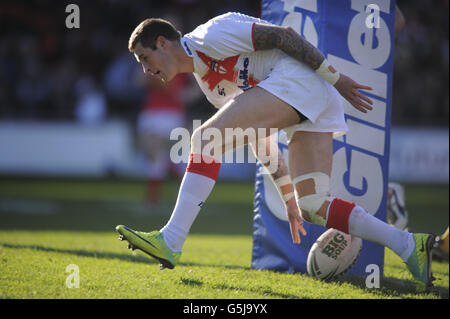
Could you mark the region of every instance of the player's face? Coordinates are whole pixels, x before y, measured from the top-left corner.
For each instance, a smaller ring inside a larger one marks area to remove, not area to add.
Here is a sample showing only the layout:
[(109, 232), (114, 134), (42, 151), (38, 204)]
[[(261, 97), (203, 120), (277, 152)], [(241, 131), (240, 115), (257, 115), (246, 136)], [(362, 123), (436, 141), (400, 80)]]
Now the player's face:
[[(148, 74), (153, 75), (161, 79), (161, 81), (166, 82), (170, 81), (176, 74), (173, 64), (173, 60), (168, 49), (164, 49), (164, 44), (157, 43), (157, 50), (152, 50), (151, 48), (143, 47), (140, 42), (135, 45), (134, 54), (138, 62), (140, 62), (143, 68), (144, 73)], [(165, 47), (167, 48), (167, 44)]]

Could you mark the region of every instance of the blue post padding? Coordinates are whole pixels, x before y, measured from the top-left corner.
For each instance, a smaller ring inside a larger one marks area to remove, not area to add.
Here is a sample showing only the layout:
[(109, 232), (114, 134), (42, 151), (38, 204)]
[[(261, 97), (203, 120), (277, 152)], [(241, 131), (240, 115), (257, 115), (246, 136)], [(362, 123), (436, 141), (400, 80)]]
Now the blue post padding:
[[(367, 118), (347, 107), (345, 117), (352, 130), (341, 138), (333, 140), (334, 163), (331, 179), (333, 195), (357, 203), (381, 220), (386, 221), (387, 187), (388, 183), (392, 86), (393, 54), (394, 46), (393, 35), (395, 0), (354, 1), (350, 0), (314, 0), (302, 1), (262, 0), (262, 19), (278, 25), (288, 25), (318, 48), (332, 63), (341, 72), (355, 78), (363, 84), (368, 84), (377, 88), (373, 91), (364, 92), (377, 103), (377, 112), (371, 112)], [(252, 266), (256, 269), (268, 269), (280, 271), (305, 273), (307, 256), (311, 247), (316, 240), (326, 229), (321, 226), (305, 223), (305, 229), (308, 234), (299, 246), (292, 244), (289, 223), (280, 216), (280, 212), (274, 213), (267, 201), (273, 201), (272, 189), (266, 190), (261, 166), (258, 162), (255, 185), (254, 220)], [(384, 258), (384, 246), (363, 240), (363, 248), (357, 263), (348, 274), (355, 275), (366, 275), (366, 267), (371, 264), (378, 265), (381, 275), (383, 274)], [(381, 22), (380, 27), (374, 27), (378, 18)], [(286, 145), (279, 143), (280, 149), (285, 149)]]
[[(304, 227), (308, 236), (301, 236), (301, 244), (293, 244), (291, 237), (289, 225), (287, 221), (281, 220), (271, 213), (265, 200), (264, 187), (262, 171), (262, 165), (258, 162), (255, 189), (253, 235), (252, 268), (257, 269), (267, 269), (284, 272), (292, 273), (296, 272), (307, 273), (306, 263), (308, 254), (312, 246), (317, 239), (326, 229), (325, 227), (305, 222)], [(355, 266), (349, 271), (348, 275), (357, 275), (361, 276), (366, 274), (366, 267), (370, 264), (377, 264), (380, 268), (380, 275), (383, 271), (384, 261), (384, 247), (364, 240), (362, 252)]]

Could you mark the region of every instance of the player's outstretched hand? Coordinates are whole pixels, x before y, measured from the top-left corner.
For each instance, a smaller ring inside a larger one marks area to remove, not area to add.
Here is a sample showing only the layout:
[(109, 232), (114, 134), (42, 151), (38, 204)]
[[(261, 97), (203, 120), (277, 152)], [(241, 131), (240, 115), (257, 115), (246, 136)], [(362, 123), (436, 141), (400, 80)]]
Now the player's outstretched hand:
[(372, 90), (371, 87), (359, 84), (353, 80), (349, 77), (341, 73), (339, 80), (335, 83), (335, 87), (342, 96), (354, 107), (363, 113), (367, 113), (367, 110), (371, 110), (374, 108), (372, 107), (373, 103), (372, 100), (365, 96), (357, 90), (361, 89), (368, 90)]
[(287, 208), (287, 212), (288, 218), (290, 224), (290, 228), (292, 239), (294, 244), (300, 244), (301, 240), (299, 232), (301, 232), (304, 237), (307, 233), (303, 227), (303, 223), (304, 223), (297, 205), (295, 198), (291, 198), (286, 204)]

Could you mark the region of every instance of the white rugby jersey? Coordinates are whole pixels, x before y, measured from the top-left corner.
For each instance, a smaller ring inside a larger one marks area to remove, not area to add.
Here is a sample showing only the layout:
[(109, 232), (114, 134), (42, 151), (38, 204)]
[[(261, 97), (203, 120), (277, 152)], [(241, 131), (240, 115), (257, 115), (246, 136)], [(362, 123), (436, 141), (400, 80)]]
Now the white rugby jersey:
[(181, 43), (187, 54), (194, 59), (194, 75), (201, 89), (209, 100), (215, 107), (219, 108), (244, 91), (254, 86), (268, 76), (276, 62), (285, 55), (282, 51), (276, 49), (272, 50), (255, 51), (253, 40), (253, 31), (254, 23), (270, 24), (263, 20), (238, 13), (227, 13), (210, 20), (206, 23), (199, 26), (193, 31), (181, 38)]
[(311, 67), (289, 56), (279, 49), (263, 50), (255, 51), (253, 39), (254, 23), (271, 24), (267, 21), (237, 13), (228, 13), (212, 19), (181, 38), (181, 43), (187, 54), (193, 58), (194, 66), (194, 75), (201, 89), (209, 101), (218, 109), (244, 91), (256, 85), (261, 87), (292, 106), (304, 115), (313, 123), (317, 124), (320, 118), (321, 124), (304, 130), (325, 131), (333, 131), (337, 128), (342, 131), (346, 129), (340, 97), (335, 88), (318, 75)]

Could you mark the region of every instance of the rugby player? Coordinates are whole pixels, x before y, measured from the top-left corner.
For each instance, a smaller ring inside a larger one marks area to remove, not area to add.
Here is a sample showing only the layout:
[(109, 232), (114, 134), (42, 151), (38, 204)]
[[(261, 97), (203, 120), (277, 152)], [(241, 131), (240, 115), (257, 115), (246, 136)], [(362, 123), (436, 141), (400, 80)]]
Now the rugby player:
[[(192, 72), (207, 99), (220, 110), (194, 132), (191, 139), (191, 154), (179, 192), (176, 204), (168, 223), (159, 231), (146, 232), (136, 231), (122, 225), (116, 227), (121, 239), (127, 240), (131, 249), (140, 249), (158, 260), (163, 268), (174, 268), (180, 259), (182, 248), (192, 224), (214, 186), (219, 173), (221, 157), (228, 150), (240, 146), (225, 139), (213, 152), (206, 152), (204, 147), (213, 140), (202, 139), (202, 131), (213, 128), (225, 135), (225, 128), (251, 129), (260, 132), (260, 128), (285, 130), (288, 141), (289, 173), (281, 184), (288, 180), (293, 186), (297, 207), (295, 216), (288, 216), (294, 243), (300, 243), (299, 231), (304, 235), (303, 220), (343, 231), (357, 237), (378, 243), (391, 249), (403, 259), (414, 278), (428, 287), (432, 285), (431, 262), (431, 251), (436, 236), (429, 234), (414, 234), (394, 227), (374, 217), (362, 207), (329, 194), (329, 186), (333, 156), (332, 149), (333, 136), (344, 134), (348, 130), (339, 94), (358, 110), (365, 113), (372, 109), (372, 101), (358, 90), (371, 90), (371, 88), (357, 83), (331, 66), (321, 52), (290, 28), (273, 25), (260, 19), (237, 13), (228, 13), (214, 18), (184, 36), (169, 22), (161, 19), (146, 19), (136, 27), (129, 40), (129, 49), (141, 64), (145, 73), (159, 77), (161, 81), (168, 82), (178, 73)], [(257, 136), (255, 145), (268, 138), (267, 134)], [(253, 143), (243, 138), (244, 143)]]

